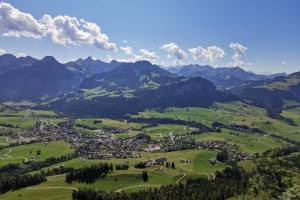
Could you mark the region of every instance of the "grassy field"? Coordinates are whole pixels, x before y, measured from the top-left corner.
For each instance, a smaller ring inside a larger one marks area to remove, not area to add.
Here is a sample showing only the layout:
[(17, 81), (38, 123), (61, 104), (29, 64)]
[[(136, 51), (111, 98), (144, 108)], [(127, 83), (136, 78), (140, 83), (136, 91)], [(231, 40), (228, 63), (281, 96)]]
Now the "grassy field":
[[(40, 143), (29, 144), (6, 148), (0, 150), (0, 166), (2, 166), (9, 163), (19, 163), (23, 161), (31, 159), (38, 160), (43, 160), (49, 157), (56, 157), (60, 156), (65, 155), (72, 152), (73, 151), (70, 146), (70, 145), (64, 142), (60, 141), (54, 141), (52, 142), (51, 142), (47, 145)], [(37, 155), (37, 151), (40, 151), (40, 155)]]
[(5, 136), (0, 136), (0, 147), (4, 147), (8, 145), (9, 145), (9, 138), (8, 138)]
[(227, 141), (228, 143), (235, 144), (240, 147), (240, 149), (244, 152), (252, 154), (265, 151), (272, 148), (281, 147), (285, 144), (269, 136), (261, 136), (253, 134), (242, 133), (225, 129), (222, 129), (222, 132), (211, 133), (196, 135), (192, 136), (197, 140), (201, 141), (210, 140), (214, 140)]
[(20, 128), (27, 128), (31, 127), (34, 123), (34, 119), (31, 117), (11, 116), (13, 117), (1, 116), (0, 117), (0, 126), (3, 125), (3, 127), (6, 123), (7, 124)]
[[(50, 169), (56, 168), (62, 166), (68, 167), (79, 168), (83, 166), (88, 166), (93, 164), (102, 162), (106, 162), (114, 164), (127, 163), (129, 164), (130, 168), (129, 172), (133, 170), (133, 171), (137, 170), (132, 166), (140, 161), (144, 161), (157, 158), (166, 157), (169, 162), (174, 162), (177, 167), (176, 171), (180, 172), (184, 171), (189, 174), (198, 175), (205, 173), (211, 175), (217, 170), (223, 169), (225, 165), (211, 165), (208, 163), (208, 159), (215, 158), (217, 154), (217, 150), (208, 150), (202, 149), (204, 150), (190, 150), (178, 151), (162, 153), (155, 153), (141, 152), (141, 158), (125, 159), (98, 160), (76, 159), (71, 160), (51, 166)], [(188, 159), (189, 163), (181, 162)], [(203, 159), (200, 161), (196, 160), (200, 157)], [(45, 171), (49, 168), (44, 168)]]
[(156, 127), (151, 127), (143, 129), (145, 131), (154, 139), (160, 139), (164, 137), (162, 136), (166, 136), (171, 132), (173, 132), (179, 134), (184, 134), (188, 133), (188, 127), (186, 126), (181, 125), (167, 124), (161, 124), (163, 125), (154, 126)]
[[(48, 177), (48, 181), (34, 187), (6, 193), (0, 197), (0, 199), (8, 200), (15, 199), (41, 199), (41, 195), (46, 200), (71, 199), (71, 194), (73, 189), (84, 187), (98, 188), (109, 191), (120, 191), (128, 192), (135, 191), (151, 187), (155, 187), (165, 184), (173, 184), (184, 181), (189, 177), (198, 177), (213, 178), (215, 171), (224, 169), (227, 165), (223, 164), (211, 165), (208, 160), (216, 157), (218, 151), (201, 149), (202, 150), (190, 150), (161, 153), (153, 153), (141, 152), (141, 158), (129, 159), (90, 160), (79, 158), (60, 163), (49, 167), (50, 170), (61, 166), (79, 168), (83, 166), (88, 166), (93, 164), (106, 162), (114, 164), (128, 163), (130, 167), (129, 170), (114, 171), (105, 178), (97, 180), (94, 184), (89, 185), (78, 183), (68, 184), (64, 182), (64, 175), (61, 175)], [(238, 102), (231, 103), (218, 103), (209, 108), (169, 108), (162, 112), (154, 110), (149, 110), (138, 114), (139, 117), (150, 118), (150, 117), (179, 119), (200, 122), (209, 126), (215, 121), (221, 122), (225, 124), (244, 124), (251, 127), (256, 127), (277, 135), (300, 141), (300, 109), (284, 110), (282, 115), (293, 120), (299, 126), (292, 126), (283, 121), (269, 118), (265, 110)], [(191, 136), (198, 140), (222, 140), (239, 146), (242, 151), (251, 154), (268, 150), (277, 147), (281, 147), (286, 144), (277, 140), (269, 135), (263, 136), (224, 129), (220, 132), (214, 132), (201, 134)], [(14, 162), (21, 162), (26, 159), (30, 159), (36, 156), (37, 149), (41, 151), (41, 155), (34, 159), (38, 160), (42, 160), (48, 157), (64, 155), (72, 151), (69, 145), (60, 141), (58, 142), (52, 142), (46, 146), (42, 144), (31, 144), (8, 148), (0, 149), (0, 166)], [(140, 131), (130, 129), (143, 129), (144, 124), (108, 119), (84, 118), (75, 120), (77, 124), (83, 124), (89, 127), (97, 129), (106, 126), (128, 129), (125, 133), (119, 134), (114, 134), (115, 137), (129, 137), (138, 134)], [(180, 134), (184, 134), (188, 133), (188, 127), (183, 125), (169, 124), (162, 124), (157, 126), (145, 128), (143, 130), (149, 134), (153, 139), (160, 139), (172, 132)], [(168, 162), (175, 162), (176, 169), (168, 169), (163, 166), (153, 166), (146, 169), (149, 176), (149, 181), (145, 184), (141, 179), (141, 174), (143, 170), (134, 168), (134, 164), (139, 162), (163, 157), (167, 157)], [(28, 115), (28, 111), (20, 111), (16, 115), (8, 116), (4, 114), (0, 115), (0, 121), (15, 124), (23, 128), (31, 126), (33, 118)], [(51, 123), (58, 123), (64, 120), (56, 116), (56, 114), (48, 111), (35, 111), (35, 115), (38, 115)], [(237, 163), (249, 171), (253, 170), (253, 165), (252, 161), (244, 161)], [(6, 137), (0, 137), (0, 144), (6, 144)], [(101, 123), (94, 123), (94, 120), (101, 120)]]
[(186, 108), (168, 108), (163, 112), (158, 112), (155, 110), (149, 110), (138, 114), (139, 117), (150, 118), (148, 117), (167, 118), (180, 119), (188, 121), (194, 121), (202, 123), (210, 126), (212, 122), (217, 121), (222, 123), (227, 124), (234, 122), (242, 122), (246, 123), (250, 118), (261, 119), (266, 116), (266, 111), (262, 109), (244, 104), (240, 102), (235, 102), (231, 103), (217, 103), (212, 106), (213, 107), (207, 108), (192, 107)]
[[(99, 119), (95, 118), (85, 118), (83, 119), (78, 119), (76, 120), (76, 124), (80, 124), (85, 125), (91, 128), (101, 128), (104, 126), (108, 126), (117, 128), (130, 129), (128, 128), (140, 129), (145, 124), (127, 122), (126, 121), (122, 121), (110, 119), (106, 119), (100, 118)], [(94, 123), (95, 120), (99, 120), (101, 122), (99, 123)]]
[[(244, 124), (251, 127), (256, 127), (274, 134), (289, 138), (293, 140), (300, 141), (300, 126), (292, 126), (283, 121), (273, 119), (267, 116), (267, 112), (263, 109), (245, 104), (240, 102), (234, 102), (232, 103), (215, 103), (212, 107), (208, 108), (168, 108), (163, 112), (159, 112), (155, 110), (150, 110), (140, 113), (136, 116), (147, 118), (153, 117), (160, 118), (167, 118), (180, 119), (188, 121), (194, 121), (198, 122), (211, 126), (212, 122), (217, 121), (226, 124), (236, 123), (237, 124)], [(299, 110), (289, 111), (283, 113), (293, 115), (293, 119), (300, 119)]]
[(284, 110), (281, 114), (283, 116), (287, 118), (289, 118), (293, 120), (295, 124), (298, 124), (296, 125), (300, 126), (300, 107), (296, 108), (288, 110)]
[[(128, 162), (130, 167), (129, 170), (115, 170), (106, 177), (102, 179), (98, 179), (95, 183), (86, 185), (87, 184), (77, 183), (68, 184), (64, 182), (65, 178), (64, 175), (60, 175), (48, 177), (46, 182), (40, 184), (29, 189), (23, 189), (16, 191), (7, 193), (1, 196), (1, 199), (5, 200), (16, 199), (39, 199), (43, 194), (43, 199), (47, 200), (64, 199), (71, 199), (71, 191), (76, 188), (87, 187), (96, 188), (108, 191), (119, 191), (130, 192), (152, 187), (157, 187), (166, 184), (175, 184), (186, 180), (186, 178), (193, 178), (198, 177), (213, 178), (214, 174), (216, 170), (221, 170), (226, 166), (221, 164), (217, 165), (213, 165), (209, 164), (208, 160), (216, 157), (217, 151), (211, 150), (186, 150), (184, 151), (180, 151), (164, 153), (142, 153), (142, 158), (130, 159), (121, 159), (105, 160), (109, 163), (118, 164)], [(156, 165), (146, 169), (149, 176), (149, 181), (144, 183), (141, 178), (141, 176), (143, 169), (137, 169), (133, 167), (134, 164), (141, 161), (158, 158), (166, 157), (169, 162), (174, 162), (176, 167), (175, 169), (168, 169), (163, 166)], [(97, 160), (76, 159), (57, 164), (50, 167), (51, 168), (55, 168), (61, 166), (78, 168), (98, 163), (102, 163), (106, 161), (102, 160)], [(182, 162), (188, 160), (188, 163)]]

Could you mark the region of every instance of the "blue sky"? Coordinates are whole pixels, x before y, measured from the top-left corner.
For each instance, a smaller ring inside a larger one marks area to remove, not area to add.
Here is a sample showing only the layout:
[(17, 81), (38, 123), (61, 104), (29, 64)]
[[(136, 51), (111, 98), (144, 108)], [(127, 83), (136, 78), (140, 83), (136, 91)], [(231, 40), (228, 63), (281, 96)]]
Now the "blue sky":
[[(112, 59), (131, 60), (148, 59), (155, 63), (167, 66), (181, 64), (197, 63), (202, 64), (210, 64), (214, 66), (233, 66), (238, 64), (245, 69), (257, 72), (272, 73), (285, 71), (289, 72), (300, 71), (300, 1), (296, 0), (178, 0), (109, 0), (105, 1), (97, 0), (80, 1), (76, 0), (53, 0), (49, 1), (33, 0), (22, 1), (18, 0), (6, 0), (8, 4), (19, 12), (30, 14), (44, 30), (31, 32), (29, 37), (27, 31), (24, 35), (22, 28), (34, 31), (23, 20), (7, 18), (0, 20), (0, 49), (16, 54), (24, 54), (39, 58), (49, 54), (61, 61), (73, 60), (77, 58), (90, 56), (104, 60)], [(66, 30), (62, 38), (55, 32), (66, 26), (52, 26), (58, 16), (66, 16), (75, 17), (82, 26), (81, 18), (86, 22), (92, 22), (101, 28), (101, 33), (92, 37), (90, 28), (80, 39), (72, 37), (75, 33)], [(52, 17), (46, 23), (41, 21), (45, 14)], [(120, 47), (131, 47), (132, 52), (123, 50)], [(9, 8), (0, 8), (0, 16)], [(102, 34), (106, 34), (108, 38), (104, 40)], [(96, 37), (100, 37), (100, 44), (98, 41)], [(5, 36), (3, 34), (12, 32)]]

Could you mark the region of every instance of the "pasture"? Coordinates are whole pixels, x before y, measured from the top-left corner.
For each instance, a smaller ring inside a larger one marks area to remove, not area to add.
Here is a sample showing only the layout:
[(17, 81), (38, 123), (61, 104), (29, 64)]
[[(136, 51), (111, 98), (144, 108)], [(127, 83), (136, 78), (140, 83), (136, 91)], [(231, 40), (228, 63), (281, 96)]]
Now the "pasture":
[(71, 153), (74, 150), (72, 150), (70, 145), (62, 141), (53, 141), (48, 144), (38, 143), (28, 144), (11, 147), (0, 150), (0, 166), (2, 166), (9, 163), (20, 163), (24, 161), (33, 160), (43, 160), (50, 157), (57, 157)]

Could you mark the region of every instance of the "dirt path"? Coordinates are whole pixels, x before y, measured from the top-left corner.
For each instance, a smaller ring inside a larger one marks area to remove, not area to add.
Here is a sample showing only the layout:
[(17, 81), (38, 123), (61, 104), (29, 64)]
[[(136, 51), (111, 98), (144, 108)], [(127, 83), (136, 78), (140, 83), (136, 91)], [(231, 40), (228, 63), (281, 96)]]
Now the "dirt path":
[(115, 192), (120, 192), (124, 190), (138, 187), (158, 187), (161, 185), (150, 184), (148, 185), (138, 185), (130, 186), (116, 190)]
[(176, 167), (179, 168), (185, 171), (188, 171), (194, 174), (204, 175), (207, 176), (208, 180), (210, 179), (210, 174), (208, 173), (198, 173), (188, 169), (186, 169), (182, 167)]
[(24, 189), (33, 190), (48, 189), (69, 189), (78, 191), (78, 188), (72, 187), (28, 187)]
[[(162, 167), (158, 168), (154, 168), (153, 171), (158, 170), (165, 173), (170, 175), (173, 176), (177, 176), (182, 175), (176, 182), (177, 185), (182, 179), (186, 177), (186, 174), (184, 173), (175, 172), (171, 172), (167, 170), (162, 168)], [(151, 184), (149, 185), (136, 185), (123, 188), (117, 190), (114, 192), (120, 192), (124, 190), (138, 187), (158, 187), (162, 185), (157, 185)]]
[(28, 160), (28, 158), (22, 157), (13, 157), (9, 155), (7, 155), (13, 151), (11, 150), (8, 151), (8, 152), (1, 156), (0, 155), (0, 159), (4, 160), (13, 159), (24, 159), (25, 162), (29, 161)]

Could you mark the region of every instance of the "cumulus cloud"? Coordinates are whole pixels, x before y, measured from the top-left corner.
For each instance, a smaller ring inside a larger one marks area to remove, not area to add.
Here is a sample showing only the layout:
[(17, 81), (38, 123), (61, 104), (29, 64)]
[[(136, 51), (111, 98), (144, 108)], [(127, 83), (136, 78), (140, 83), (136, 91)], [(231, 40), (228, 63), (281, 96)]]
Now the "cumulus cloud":
[(225, 55), (225, 53), (223, 49), (219, 47), (215, 46), (211, 46), (206, 48), (200, 47), (198, 47), (189, 49), (189, 53), (191, 54), (193, 59), (196, 60), (207, 60), (211, 63), (213, 63), (215, 60), (223, 58)]
[(246, 47), (239, 43), (230, 43), (229, 47), (234, 50), (235, 53), (234, 54), (232, 57), (232, 58), (234, 62), (232, 64), (235, 66), (241, 66), (245, 65), (245, 63), (242, 59), (242, 57), (247, 50), (247, 47)]
[(115, 59), (120, 62), (127, 62), (131, 63), (139, 61), (148, 61), (152, 63), (156, 63), (159, 58), (159, 56), (154, 52), (152, 52), (146, 49), (141, 49), (139, 50), (140, 54), (136, 55), (138, 54), (131, 54), (130, 57), (126, 58), (119, 59)]
[(45, 35), (45, 26), (36, 20), (31, 14), (22, 12), (7, 3), (1, 2), (0, 5), (0, 28), (2, 28), (9, 31), (3, 34), (4, 36), (21, 37), (27, 37), (36, 38), (34, 39), (40, 38)]
[(169, 54), (167, 55), (169, 58), (173, 56), (174, 57), (175, 57), (174, 63), (177, 64), (179, 64), (181, 60), (186, 60), (188, 56), (186, 52), (185, 52), (180, 48), (179, 47), (177, 44), (173, 43), (169, 43), (167, 44), (162, 45), (164, 46), (159, 47), (164, 50)]
[(7, 53), (6, 50), (2, 49), (0, 49), (0, 56), (6, 54)]
[(140, 55), (141, 59), (142, 60), (146, 60), (153, 63), (157, 61), (159, 58), (159, 57), (155, 52), (151, 52), (146, 49), (140, 49), (141, 57)]
[(121, 46), (120, 48), (125, 54), (129, 55), (133, 54), (133, 52), (132, 48), (128, 46), (126, 47)]
[(116, 44), (109, 42), (108, 36), (102, 32), (101, 28), (96, 24), (92, 22), (85, 21), (84, 19), (77, 19), (76, 17), (64, 16), (61, 15), (53, 17), (46, 14), (42, 18), (38, 20), (28, 13), (22, 12), (7, 3), (2, 2), (0, 5), (0, 27), (8, 32), (3, 34), (4, 36), (19, 37), (29, 37), (37, 39), (42, 37), (49, 36), (54, 43), (64, 45), (76, 45), (84, 43), (93, 45), (99, 48), (110, 50), (116, 50), (117, 48)]

